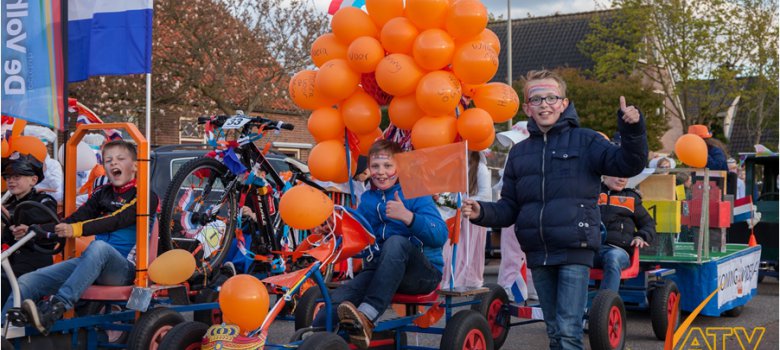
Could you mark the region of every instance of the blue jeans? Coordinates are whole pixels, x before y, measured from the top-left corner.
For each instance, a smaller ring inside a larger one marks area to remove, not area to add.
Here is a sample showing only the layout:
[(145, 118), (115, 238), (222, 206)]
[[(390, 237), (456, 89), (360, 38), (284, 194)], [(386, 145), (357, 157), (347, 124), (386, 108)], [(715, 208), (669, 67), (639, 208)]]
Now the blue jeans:
[[(380, 254), (364, 265), (363, 270), (350, 280), (335, 290), (331, 294), (333, 309), (334, 325), (337, 321), (335, 308), (342, 302), (347, 301), (351, 302), (373, 322), (375, 323), (390, 304), (393, 296), (396, 292), (406, 294), (426, 294), (435, 290), (442, 279), (442, 273), (428, 261), (421, 249), (402, 236), (391, 236), (382, 244)], [(314, 319), (313, 326), (318, 327), (324, 327), (326, 314), (322, 309)]]
[[(135, 276), (135, 265), (128, 260), (109, 244), (103, 241), (94, 240), (84, 251), (80, 257), (58, 263), (21, 276), (18, 280), (22, 300), (29, 299), (36, 301), (45, 296), (53, 295), (63, 302), (68, 309), (72, 309), (74, 305), (86, 289), (93, 284), (116, 286), (132, 284)], [(6, 304), (8, 306), (13, 305), (13, 295)], [(4, 316), (6, 310), (2, 310)]]
[(622, 270), (629, 267), (630, 263), (629, 255), (624, 249), (607, 244), (602, 244), (599, 253), (596, 257), (594, 263), (594, 267), (600, 267), (603, 271), (603, 277), (601, 282), (600, 289), (609, 289), (618, 292), (620, 283), (620, 276)]
[(550, 349), (583, 349), (583, 318), (587, 303), (589, 272), (589, 266), (572, 264), (566, 265), (537, 267), (532, 269), (534, 282), (542, 309), (550, 342)]

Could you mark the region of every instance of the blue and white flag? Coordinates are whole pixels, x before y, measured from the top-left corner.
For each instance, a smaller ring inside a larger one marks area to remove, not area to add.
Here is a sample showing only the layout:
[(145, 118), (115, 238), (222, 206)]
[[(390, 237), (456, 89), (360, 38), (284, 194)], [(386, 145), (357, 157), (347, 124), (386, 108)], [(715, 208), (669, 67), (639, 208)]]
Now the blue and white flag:
[(81, 81), (96, 75), (118, 75), (151, 73), (152, 61), (152, 36), (153, 0), (68, 0), (68, 82)]

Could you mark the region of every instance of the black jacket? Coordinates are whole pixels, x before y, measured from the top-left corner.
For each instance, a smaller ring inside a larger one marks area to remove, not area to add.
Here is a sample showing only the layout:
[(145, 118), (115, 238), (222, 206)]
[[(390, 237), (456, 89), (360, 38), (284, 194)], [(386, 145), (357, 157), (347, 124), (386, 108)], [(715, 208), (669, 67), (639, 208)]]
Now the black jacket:
[(640, 237), (649, 243), (653, 240), (655, 233), (655, 222), (646, 209), (642, 206), (641, 196), (638, 192), (632, 189), (624, 189), (621, 191), (611, 191), (606, 185), (602, 184), (602, 193), (600, 194), (599, 203), (602, 221), (606, 227), (607, 231), (606, 243), (614, 245), (630, 251), (630, 244), (634, 237)]
[[(33, 250), (31, 246), (33, 242), (28, 242), (10, 257), (12, 265), (19, 263), (29, 264), (38, 267), (44, 267), (52, 264), (52, 256), (39, 253)], [(9, 212), (12, 218), (19, 203), (27, 201), (39, 202), (50, 209), (55, 213), (57, 212), (57, 202), (53, 197), (47, 194), (38, 192), (34, 189), (20, 200), (13, 196), (9, 197), (3, 205)], [(32, 208), (32, 212), (25, 212), (21, 224), (29, 225), (36, 224), (45, 224), (44, 220), (51, 216)], [(4, 244), (13, 245), (16, 241), (9, 227), (5, 227), (2, 233), (2, 241)], [(35, 242), (47, 248), (54, 243), (44, 239), (39, 239)]]
[(597, 203), (600, 192), (601, 175), (631, 177), (642, 171), (647, 160), (648, 149), (644, 117), (636, 124), (626, 124), (622, 119), (622, 113), (618, 111), (618, 129), (622, 137), (622, 146), (614, 145), (593, 130), (580, 128), (574, 104), (570, 103), (557, 122), (545, 135), (532, 119), (528, 121), (530, 137), (514, 146), (510, 151), (503, 179), (502, 198), (496, 203), (479, 202), (482, 209), (479, 218), (472, 221), (482, 226), (493, 227), (507, 227), (514, 224), (518, 240), (528, 257), (529, 267), (577, 264), (592, 266), (594, 255), (600, 246), (600, 214)]

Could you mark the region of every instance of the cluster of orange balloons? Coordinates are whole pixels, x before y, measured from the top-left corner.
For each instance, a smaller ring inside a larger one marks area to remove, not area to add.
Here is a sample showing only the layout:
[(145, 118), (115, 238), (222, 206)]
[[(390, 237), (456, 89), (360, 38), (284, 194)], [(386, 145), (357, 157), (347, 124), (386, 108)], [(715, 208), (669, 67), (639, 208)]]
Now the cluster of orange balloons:
[[(289, 93), (295, 103), (303, 109), (313, 110), (307, 126), (317, 142), (309, 157), (311, 174), (318, 179), (342, 182), (348, 179), (352, 169), (347, 170), (345, 148), (345, 129), (358, 136), (360, 153), (366, 154), (370, 145), (381, 133), (379, 126), (381, 119), (380, 103), (361, 82), (368, 76), (383, 92), (393, 97), (388, 106), (389, 120), (400, 129), (411, 130), (411, 143), (417, 149), (448, 144), (460, 138), (469, 141), (469, 149), (481, 150), (491, 145), (495, 137), (493, 123), (507, 122), (516, 114), (519, 107), (519, 98), (512, 87), (502, 83), (488, 83), (497, 72), (500, 43), (495, 33), (486, 28), (488, 20), (486, 7), (478, 0), (405, 0), (383, 0), (366, 0), (367, 12), (353, 7), (342, 8), (334, 14), (331, 24), (332, 31), (317, 38), (311, 46), (311, 57), (318, 70), (303, 70), (294, 75), (289, 84)], [(472, 98), (475, 108), (463, 111), (462, 96)]]

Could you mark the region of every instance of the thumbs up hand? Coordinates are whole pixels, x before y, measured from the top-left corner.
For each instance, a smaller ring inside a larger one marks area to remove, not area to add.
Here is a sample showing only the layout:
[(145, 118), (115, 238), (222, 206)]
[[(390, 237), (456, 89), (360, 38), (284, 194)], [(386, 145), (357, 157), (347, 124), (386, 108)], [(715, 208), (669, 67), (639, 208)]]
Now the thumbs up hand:
[(403, 222), (408, 226), (413, 222), (414, 214), (405, 207), (399, 195), (398, 191), (394, 193), (394, 199), (388, 200), (386, 204), (386, 216), (391, 219), (399, 220)]
[(622, 120), (628, 124), (633, 124), (638, 123), (640, 119), (640, 115), (639, 111), (636, 107), (632, 106), (627, 106), (626, 101), (624, 96), (620, 96), (620, 109), (623, 113)]

